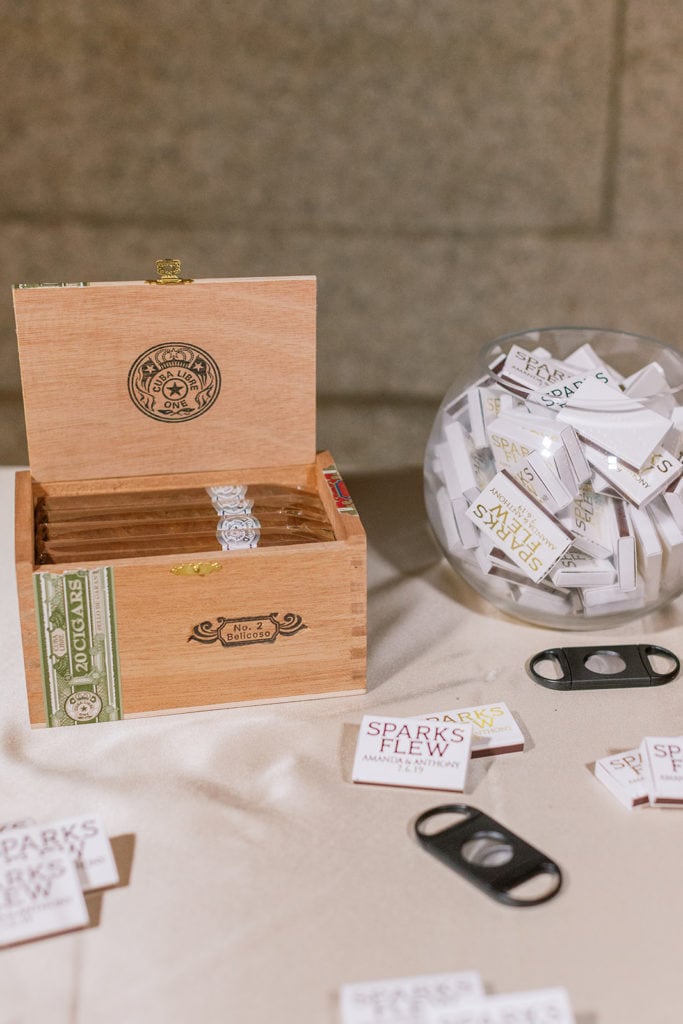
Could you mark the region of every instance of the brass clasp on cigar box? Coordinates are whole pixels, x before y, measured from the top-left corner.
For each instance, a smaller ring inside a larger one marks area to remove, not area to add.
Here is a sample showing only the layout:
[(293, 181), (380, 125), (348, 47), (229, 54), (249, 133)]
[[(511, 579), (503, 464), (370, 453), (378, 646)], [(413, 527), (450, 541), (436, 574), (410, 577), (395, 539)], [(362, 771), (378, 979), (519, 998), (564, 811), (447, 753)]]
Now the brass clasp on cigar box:
[(183, 563), (169, 569), (171, 573), (178, 576), (205, 576), (221, 570), (222, 566), (219, 562), (211, 562), (202, 561), (198, 562), (193, 562)]
[(187, 279), (181, 278), (181, 261), (178, 259), (161, 259), (155, 261), (157, 275), (157, 279), (150, 279), (146, 282), (150, 284), (169, 285), (192, 283), (192, 279)]

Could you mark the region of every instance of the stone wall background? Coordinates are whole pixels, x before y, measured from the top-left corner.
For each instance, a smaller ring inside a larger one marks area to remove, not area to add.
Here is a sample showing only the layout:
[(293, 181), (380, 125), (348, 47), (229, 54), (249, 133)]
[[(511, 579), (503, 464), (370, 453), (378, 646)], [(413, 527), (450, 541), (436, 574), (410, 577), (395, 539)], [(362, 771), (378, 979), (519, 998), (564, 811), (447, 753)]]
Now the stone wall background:
[(272, 0), (100, 4), (78, 0), (6, 0), (0, 8), (3, 54), (0, 78), (0, 462), (27, 461), (10, 289), (16, 281), (138, 279), (152, 276), (155, 257), (180, 255), (190, 277), (317, 273), (319, 280), (319, 447), (331, 447), (343, 468), (419, 463), (436, 406), (455, 376), (491, 337), (524, 327), (568, 323), (621, 328), (654, 335), (682, 347), (683, 291), (680, 272), (683, 168), (683, 1), (677, 0)]

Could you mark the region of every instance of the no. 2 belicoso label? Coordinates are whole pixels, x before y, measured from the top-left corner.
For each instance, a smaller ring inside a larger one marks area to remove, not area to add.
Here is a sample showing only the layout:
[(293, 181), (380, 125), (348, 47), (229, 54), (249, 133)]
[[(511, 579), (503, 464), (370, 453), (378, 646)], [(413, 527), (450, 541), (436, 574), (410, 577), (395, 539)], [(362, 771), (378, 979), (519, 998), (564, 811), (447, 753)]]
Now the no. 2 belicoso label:
[(288, 613), (278, 620), (277, 613), (271, 613), (265, 616), (252, 616), (231, 618), (220, 616), (213, 621), (204, 621), (193, 627), (187, 642), (194, 641), (204, 644), (220, 643), (224, 647), (230, 647), (261, 643), (272, 643), (281, 636), (289, 637), (307, 628), (300, 615)]

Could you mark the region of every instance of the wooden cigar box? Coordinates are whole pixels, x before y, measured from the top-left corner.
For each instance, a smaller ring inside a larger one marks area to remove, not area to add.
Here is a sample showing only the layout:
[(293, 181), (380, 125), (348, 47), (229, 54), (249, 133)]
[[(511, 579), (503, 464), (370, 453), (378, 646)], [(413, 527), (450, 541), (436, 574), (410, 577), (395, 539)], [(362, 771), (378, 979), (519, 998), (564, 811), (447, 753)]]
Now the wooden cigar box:
[[(366, 616), (366, 547), (363, 526), (329, 452), (315, 453), (316, 280), (312, 277), (183, 280), (178, 261), (159, 261), (155, 281), (16, 286), (14, 296), (30, 463), (16, 478), (16, 567), (30, 722), (34, 727), (91, 724), (125, 718), (265, 702), (359, 693), (365, 690)], [(283, 543), (197, 551), (36, 564), (34, 512), (41, 499), (237, 486), (262, 484), (304, 487), (317, 492), (331, 527), (330, 539), (301, 544)]]

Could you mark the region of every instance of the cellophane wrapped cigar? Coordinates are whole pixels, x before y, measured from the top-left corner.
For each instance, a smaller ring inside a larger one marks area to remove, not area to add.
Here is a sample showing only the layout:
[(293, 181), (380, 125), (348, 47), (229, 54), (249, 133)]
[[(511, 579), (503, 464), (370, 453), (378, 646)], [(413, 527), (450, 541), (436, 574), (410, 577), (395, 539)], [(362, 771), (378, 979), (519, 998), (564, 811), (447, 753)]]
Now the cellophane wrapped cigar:
[(237, 514), (246, 513), (258, 516), (273, 515), (286, 515), (319, 522), (327, 522), (327, 517), (322, 504), (316, 505), (295, 497), (282, 503), (280, 499), (273, 497), (264, 498), (256, 504), (220, 513), (210, 506), (196, 504), (169, 506), (147, 506), (89, 511), (81, 510), (70, 510), (64, 514), (57, 512), (48, 515), (42, 506), (36, 509), (36, 529), (46, 527), (51, 531), (72, 531), (102, 527), (106, 529), (118, 525), (132, 525), (148, 523), (173, 523), (179, 521), (212, 522), (220, 514)]
[(302, 514), (326, 518), (318, 493), (301, 487), (270, 484), (257, 484), (204, 488), (190, 488), (166, 491), (142, 492), (123, 492), (88, 495), (45, 497), (39, 499), (35, 508), (36, 523), (51, 522), (86, 521), (103, 517), (109, 519), (125, 517), (187, 518), (187, 512), (222, 514), (254, 512), (257, 516), (259, 509), (285, 507), (292, 513), (299, 509)]
[[(155, 514), (153, 509), (143, 509), (136, 513), (114, 515), (110, 513), (83, 519), (37, 521), (35, 529), (37, 541), (76, 539), (121, 539), (151, 535), (176, 535), (188, 531), (208, 532), (215, 527), (220, 516), (213, 510), (206, 510), (199, 507), (184, 507)], [(257, 517), (261, 523), (276, 526), (280, 521), (299, 522), (324, 529), (328, 524), (324, 510), (306, 509), (288, 505), (270, 506), (264, 503), (257, 506), (249, 512), (232, 514), (249, 514)]]
[[(41, 522), (36, 527), (36, 543), (51, 541), (121, 541), (160, 537), (181, 537), (185, 534), (209, 534), (216, 531), (221, 517), (214, 514), (182, 515), (155, 520), (152, 516), (147, 518), (91, 519), (87, 521), (59, 522)], [(279, 509), (260, 509), (256, 512), (245, 513), (258, 519), (262, 528), (284, 526), (291, 530), (295, 525), (324, 535), (331, 530), (326, 519), (321, 516), (307, 516), (287, 508)]]
[(112, 540), (88, 540), (38, 541), (36, 545), (36, 564), (139, 557), (194, 552), (224, 551), (268, 546), (318, 542), (334, 540), (333, 529), (318, 524), (314, 525), (299, 520), (291, 521), (283, 520), (274, 525), (264, 525), (253, 517), (234, 516), (221, 529), (208, 532), (187, 531), (166, 536), (150, 535)]
[[(100, 507), (92, 509), (76, 498), (42, 499), (36, 509), (36, 563), (43, 564), (207, 551), (235, 550), (263, 546), (330, 541), (335, 537), (317, 493), (274, 485), (260, 485), (253, 488), (229, 488), (196, 489), (152, 495), (158, 504), (152, 505), (149, 492), (114, 496), (96, 495)], [(127, 503), (116, 509), (116, 499), (125, 499)], [(108, 497), (113, 499), (107, 507), (100, 499)]]

